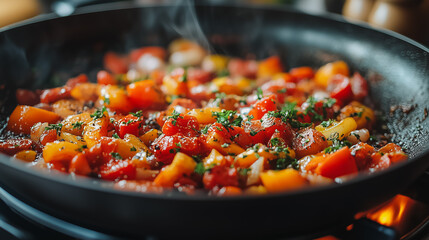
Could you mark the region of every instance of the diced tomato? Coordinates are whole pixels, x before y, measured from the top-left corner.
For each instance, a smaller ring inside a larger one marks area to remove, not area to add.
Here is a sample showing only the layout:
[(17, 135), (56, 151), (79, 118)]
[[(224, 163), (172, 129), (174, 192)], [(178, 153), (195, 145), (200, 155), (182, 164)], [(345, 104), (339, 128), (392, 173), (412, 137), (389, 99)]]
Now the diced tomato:
[(128, 62), (126, 58), (118, 56), (116, 53), (112, 52), (107, 52), (104, 57), (104, 67), (114, 74), (123, 74), (127, 72), (128, 70)]
[(344, 104), (346, 104), (353, 99), (353, 93), (351, 84), (349, 78), (343, 75), (337, 74), (330, 80), (328, 87), (331, 93), (331, 97)]
[(0, 143), (0, 152), (7, 154), (12, 156), (18, 152), (25, 150), (29, 150), (33, 148), (34, 143), (32, 140), (28, 139), (8, 139), (6, 140), (1, 140)]
[(375, 151), (374, 147), (373, 147), (368, 144), (360, 142), (361, 143), (356, 144), (351, 147), (351, 152), (352, 156), (354, 156), (356, 164), (359, 170), (367, 170), (372, 162), (372, 157), (371, 157), (375, 152)]
[(215, 187), (216, 186), (238, 186), (238, 176), (237, 171), (235, 168), (231, 168), (228, 166), (214, 166), (210, 171), (205, 173), (203, 177), (203, 181), (205, 189), (211, 189)]
[(137, 62), (140, 58), (142, 56), (145, 54), (148, 54), (161, 59), (165, 59), (165, 58), (167, 54), (164, 48), (155, 46), (151, 46), (147, 47), (144, 47), (137, 49), (131, 51), (130, 56), (130, 60), (133, 62)]
[(232, 128), (234, 128), (232, 132), (231, 133), (232, 138), (233, 136), (233, 141), (243, 148), (247, 148), (253, 145), (253, 143), (251, 135), (247, 132), (246, 132), (244, 128), (235, 126)]
[(122, 179), (133, 180), (135, 179), (136, 175), (136, 169), (131, 162), (132, 161), (126, 160), (121, 160), (115, 161), (113, 160), (101, 166), (99, 172), (99, 176), (101, 179), (113, 181)]
[(201, 153), (205, 149), (202, 149), (202, 145), (199, 139), (195, 137), (187, 137), (180, 133), (172, 136), (163, 135), (157, 139), (152, 143), (151, 148), (157, 160), (166, 164), (170, 164), (172, 161), (175, 155), (179, 151), (189, 155), (197, 155)]
[(245, 123), (244, 125), (244, 129), (250, 136), (250, 138), (253, 144), (259, 143), (263, 143), (263, 144), (267, 143), (268, 139), (266, 133), (265, 135), (265, 130), (262, 125), (261, 121), (257, 120), (253, 120), (249, 122), (251, 123)]
[(293, 138), (293, 134), (292, 129), (289, 124), (283, 122), (282, 119), (275, 117), (269, 116), (266, 113), (262, 119), (262, 128), (265, 129), (264, 134), (266, 135), (266, 139), (270, 139), (275, 133), (279, 133), (280, 138), (282, 138), (285, 142), (287, 146), (291, 144)]
[(40, 98), (40, 102), (43, 103), (50, 104), (48, 103), (53, 103), (59, 100), (69, 98), (71, 97), (71, 89), (73, 88), (66, 86), (62, 87), (60, 87), (49, 89), (44, 90), (41, 95)]
[(195, 137), (199, 132), (199, 124), (196, 118), (196, 117), (185, 114), (180, 114), (173, 117), (168, 118), (167, 120), (164, 124), (162, 128), (162, 131), (165, 135), (170, 136), (180, 133), (186, 136), (191, 137)]
[(292, 145), (298, 159), (308, 155), (311, 155), (316, 154), (322, 151), (329, 146), (326, 139), (322, 133), (316, 130), (311, 128), (307, 128), (298, 132), (293, 140)]
[(361, 100), (367, 96), (368, 94), (368, 83), (359, 73), (355, 72), (351, 79), (351, 86), (354, 96), (355, 99), (357, 100)]
[(89, 81), (87, 75), (85, 74), (81, 74), (73, 78), (71, 78), (66, 82), (66, 86), (70, 87), (71, 88), (72, 88), (79, 84), (83, 83), (87, 83)]
[(156, 109), (164, 106), (166, 102), (165, 97), (163, 93), (159, 87), (155, 85), (154, 81), (150, 80), (145, 80), (130, 84), (126, 87), (130, 100), (134, 107), (141, 109), (149, 108), (152, 109)]
[(271, 95), (271, 96), (266, 97), (258, 101), (254, 104), (253, 109), (248, 114), (254, 117), (253, 119), (258, 120), (262, 118), (265, 114), (266, 113), (270, 111), (274, 111), (277, 110), (277, 98), (275, 95)]
[(240, 76), (250, 78), (255, 78), (257, 74), (258, 69), (258, 65), (256, 61), (252, 60), (245, 60), (234, 58), (229, 61), (228, 65), (228, 69), (230, 73), (231, 76)]
[(312, 68), (308, 67), (299, 67), (291, 69), (289, 73), (297, 80), (299, 81), (305, 79), (310, 79), (314, 77), (314, 71)]
[(133, 115), (130, 114), (119, 120), (118, 125), (118, 133), (120, 138), (125, 138), (123, 137), (127, 134), (131, 134), (137, 136), (139, 136), (139, 131), (143, 121), (140, 117), (137, 117)]
[(106, 71), (102, 70), (97, 73), (97, 83), (103, 85), (115, 85), (117, 83), (114, 77), (109, 73)]

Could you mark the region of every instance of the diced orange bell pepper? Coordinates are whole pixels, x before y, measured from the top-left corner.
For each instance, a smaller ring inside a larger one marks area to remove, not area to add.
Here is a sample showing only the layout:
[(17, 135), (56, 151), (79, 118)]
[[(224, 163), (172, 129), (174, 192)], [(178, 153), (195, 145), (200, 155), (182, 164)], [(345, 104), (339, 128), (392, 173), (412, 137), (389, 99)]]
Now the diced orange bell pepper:
[(7, 127), (7, 129), (16, 133), (20, 133), (29, 134), (31, 133), (31, 128), (35, 123), (42, 122), (55, 123), (60, 120), (60, 116), (53, 112), (33, 107), (29, 106), (22, 105), (18, 105), (15, 109), (10, 116)]
[(335, 62), (329, 63), (319, 68), (315, 75), (314, 79), (317, 84), (323, 87), (327, 87), (329, 83), (329, 80), (335, 75), (340, 74), (345, 76), (349, 76), (349, 70), (348, 66), (345, 62), (341, 61), (337, 61)]
[(31, 150), (24, 150), (15, 154), (14, 157), (15, 158), (28, 162), (31, 162), (35, 160), (37, 153), (35, 151)]
[(86, 176), (91, 173), (91, 169), (85, 156), (81, 153), (80, 153), (73, 157), (73, 158), (70, 163), (69, 168), (69, 173), (74, 173), (80, 175)]
[(99, 85), (94, 83), (83, 83), (76, 85), (71, 91), (71, 96), (75, 99), (85, 101), (96, 101), (99, 96)]
[(46, 163), (55, 162), (64, 162), (71, 161), (79, 152), (79, 146), (76, 144), (70, 142), (66, 142), (54, 141), (56, 142), (47, 143), (45, 147), (43, 149), (43, 156), (44, 160)]
[(241, 195), (242, 191), (239, 187), (231, 186), (224, 186), (226, 187), (222, 187), (217, 193), (217, 196), (234, 196)]
[(121, 112), (126, 113), (130, 112), (133, 108), (133, 107), (127, 95), (127, 92), (123, 89), (115, 85), (108, 85), (101, 89), (101, 98), (104, 102), (104, 105), (112, 110)]
[(259, 63), (258, 68), (257, 76), (260, 77), (271, 77), (276, 74), (279, 73), (283, 72), (283, 69), (281, 61), (279, 57), (277, 56), (273, 56), (264, 60)]
[(290, 70), (290, 75), (295, 78), (295, 79), (299, 81), (299, 80), (306, 79), (310, 79), (314, 77), (314, 72), (312, 68), (310, 67), (298, 67)]
[(154, 109), (158, 108), (166, 103), (165, 97), (163, 93), (160, 88), (156, 86), (155, 82), (152, 80), (145, 80), (130, 84), (126, 87), (129, 97), (130, 101), (134, 107), (140, 109), (145, 108), (149, 108)]
[(260, 176), (262, 182), (268, 192), (276, 192), (287, 191), (296, 189), (304, 187), (307, 183), (306, 179), (300, 175), (298, 171), (293, 169), (283, 169), (285, 170), (275, 171), (271, 170), (261, 173)]
[(168, 187), (173, 187), (174, 183), (180, 178), (185, 175), (191, 174), (194, 170), (197, 164), (192, 158), (187, 155), (183, 153), (179, 152), (175, 156), (172, 163), (168, 166), (163, 169), (159, 175), (155, 178), (154, 183), (159, 186)]
[(103, 112), (104, 116), (100, 118), (93, 120), (87, 124), (84, 128), (83, 137), (85, 141), (87, 144), (88, 148), (90, 148), (97, 144), (103, 136), (107, 136), (107, 130), (109, 123), (108, 112)]

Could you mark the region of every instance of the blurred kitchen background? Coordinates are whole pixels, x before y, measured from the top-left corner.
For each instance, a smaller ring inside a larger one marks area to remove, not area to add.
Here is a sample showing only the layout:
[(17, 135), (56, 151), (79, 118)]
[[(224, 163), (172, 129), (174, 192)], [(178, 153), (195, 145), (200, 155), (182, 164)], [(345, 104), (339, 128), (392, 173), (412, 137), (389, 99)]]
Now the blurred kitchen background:
[[(216, 4), (229, 3), (234, 2), (239, 3), (262, 4), (276, 4), (287, 5), (307, 12), (320, 13), (328, 12), (343, 15), (350, 20), (357, 21), (364, 21), (375, 27), (384, 28), (392, 30), (409, 37), (429, 47), (429, 0), (235, 0), (206, 0), (203, 2), (210, 2)], [(76, 8), (91, 5), (113, 2), (126, 1), (124, 0), (0, 0), (0, 28), (38, 15), (53, 12), (61, 16), (65, 16), (73, 13)], [(142, 5), (163, 2), (175, 2), (181, 0), (135, 0), (132, 1)]]

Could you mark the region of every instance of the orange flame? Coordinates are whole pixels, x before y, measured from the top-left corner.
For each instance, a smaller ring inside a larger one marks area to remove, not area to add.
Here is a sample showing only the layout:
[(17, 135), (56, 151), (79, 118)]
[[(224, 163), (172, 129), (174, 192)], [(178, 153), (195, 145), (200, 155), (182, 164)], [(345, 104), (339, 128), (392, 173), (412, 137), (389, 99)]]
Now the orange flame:
[(402, 217), (408, 208), (412, 206), (414, 201), (406, 196), (401, 195), (397, 195), (390, 201), (386, 204), (378, 208), (371, 210), (366, 213), (366, 217), (381, 224), (385, 226), (391, 227), (400, 226)]

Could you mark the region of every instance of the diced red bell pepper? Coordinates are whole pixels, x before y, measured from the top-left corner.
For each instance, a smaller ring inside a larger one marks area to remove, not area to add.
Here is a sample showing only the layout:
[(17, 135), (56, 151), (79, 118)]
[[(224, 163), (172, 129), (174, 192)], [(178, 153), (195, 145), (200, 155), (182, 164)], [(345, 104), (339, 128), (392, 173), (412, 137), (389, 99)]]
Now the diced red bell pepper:
[(118, 121), (118, 134), (120, 138), (124, 138), (126, 134), (131, 134), (137, 136), (139, 136), (139, 131), (143, 121), (140, 117), (137, 117), (131, 114), (129, 114)]
[(68, 173), (74, 173), (80, 175), (86, 176), (90, 174), (91, 173), (91, 169), (86, 158), (85, 157), (82, 153), (79, 153), (71, 160), (68, 171), (70, 172)]
[(101, 166), (99, 172), (99, 176), (101, 179), (113, 181), (116, 180), (125, 179), (130, 180), (134, 180), (136, 176), (136, 167), (128, 160), (119, 160), (117, 161), (113, 160)]
[(238, 176), (237, 171), (235, 168), (231, 168), (228, 166), (214, 166), (210, 171), (205, 173), (203, 177), (203, 181), (205, 189), (211, 189), (215, 187), (216, 186), (238, 186)]
[(40, 97), (40, 102), (43, 103), (50, 104), (48, 103), (53, 103), (57, 101), (62, 99), (66, 99), (71, 97), (71, 89), (73, 88), (66, 86), (62, 87), (60, 87), (49, 89), (43, 90), (43, 91)]
[(200, 139), (195, 137), (187, 137), (180, 133), (172, 136), (163, 135), (155, 140), (151, 145), (151, 149), (154, 153), (157, 160), (166, 164), (170, 164), (172, 161), (175, 155), (179, 151), (189, 155), (197, 155), (205, 151), (202, 146)]
[(20, 151), (33, 149), (32, 148), (34, 144), (34, 142), (32, 140), (28, 139), (6, 139), (8, 140), (4, 140), (0, 141), (0, 152), (10, 155), (13, 155)]
[(171, 117), (169, 117), (162, 127), (162, 131), (165, 135), (170, 136), (180, 133), (186, 136), (191, 137), (195, 137), (199, 132), (199, 125), (198, 121), (196, 117), (185, 114), (178, 114), (178, 115)]
[(266, 97), (258, 101), (254, 104), (253, 109), (248, 114), (254, 117), (253, 119), (255, 120), (258, 120), (262, 118), (265, 114), (266, 113), (270, 111), (274, 111), (277, 110), (277, 98), (275, 95), (271, 95), (271, 96)]
[(42, 145), (46, 145), (47, 143), (52, 142), (56, 140), (57, 140), (57, 134), (56, 130), (52, 129), (45, 131), (41, 134), (40, 138), (40, 142)]
[(70, 87), (71, 88), (72, 88), (81, 83), (87, 83), (89, 81), (87, 75), (85, 74), (81, 74), (73, 78), (71, 78), (66, 82), (66, 86)]
[(324, 161), (320, 162), (316, 169), (315, 168), (315, 173), (325, 177), (332, 178), (340, 177), (346, 175), (359, 172), (354, 159), (351, 154), (350, 150), (347, 146), (333, 153), (326, 156)]
[(331, 79), (329, 84), (328, 89), (332, 89), (331, 92), (331, 97), (344, 104), (346, 104), (353, 99), (353, 93), (351, 84), (349, 78), (343, 75), (337, 74)]

